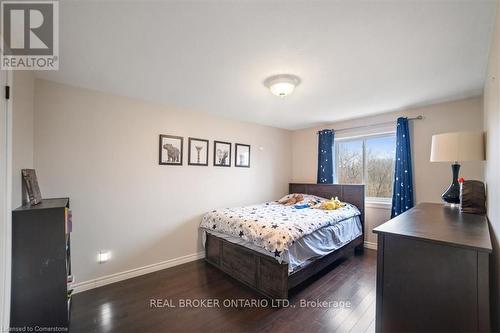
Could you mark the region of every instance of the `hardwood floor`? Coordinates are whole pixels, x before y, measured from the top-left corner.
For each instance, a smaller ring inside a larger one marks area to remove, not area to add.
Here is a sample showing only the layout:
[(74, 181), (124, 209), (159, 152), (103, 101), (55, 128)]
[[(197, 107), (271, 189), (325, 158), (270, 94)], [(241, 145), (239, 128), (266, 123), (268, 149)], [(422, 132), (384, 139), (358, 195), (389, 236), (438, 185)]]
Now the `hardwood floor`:
[[(303, 332), (374, 332), (376, 268), (376, 251), (365, 249), (364, 254), (352, 256), (339, 262), (292, 290), (288, 307), (274, 307), (270, 300), (262, 297), (201, 260), (113, 284), (74, 295), (70, 331), (75, 332)], [(185, 300), (200, 301), (209, 299), (220, 304), (216, 307), (194, 307), (199, 304), (182, 307)], [(150, 306), (155, 300), (157, 307)], [(230, 306), (232, 302), (239, 306)], [(338, 302), (345, 302), (343, 306)]]

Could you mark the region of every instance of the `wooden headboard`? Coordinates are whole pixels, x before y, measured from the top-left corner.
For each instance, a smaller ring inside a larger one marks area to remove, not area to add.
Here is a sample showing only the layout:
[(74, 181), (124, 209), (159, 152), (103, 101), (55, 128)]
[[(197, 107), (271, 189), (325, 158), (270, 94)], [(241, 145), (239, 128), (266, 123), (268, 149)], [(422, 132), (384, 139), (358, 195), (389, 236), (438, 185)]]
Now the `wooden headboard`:
[(353, 204), (359, 209), (361, 214), (360, 218), (363, 228), (363, 234), (365, 229), (365, 185), (339, 184), (317, 184), (295, 183), (289, 183), (289, 193), (297, 193), (310, 194), (329, 199), (333, 197), (338, 197), (341, 201)]

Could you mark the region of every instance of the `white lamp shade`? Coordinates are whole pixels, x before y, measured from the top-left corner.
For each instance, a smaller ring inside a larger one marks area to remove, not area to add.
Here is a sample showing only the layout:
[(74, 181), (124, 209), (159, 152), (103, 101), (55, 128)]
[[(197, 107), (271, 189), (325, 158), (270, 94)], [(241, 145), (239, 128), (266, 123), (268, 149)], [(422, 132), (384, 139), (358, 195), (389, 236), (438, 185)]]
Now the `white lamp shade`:
[(485, 159), (484, 148), (484, 136), (483, 132), (453, 132), (451, 133), (446, 133), (434, 135), (432, 137), (432, 144), (430, 162), (452, 162), (484, 160)]

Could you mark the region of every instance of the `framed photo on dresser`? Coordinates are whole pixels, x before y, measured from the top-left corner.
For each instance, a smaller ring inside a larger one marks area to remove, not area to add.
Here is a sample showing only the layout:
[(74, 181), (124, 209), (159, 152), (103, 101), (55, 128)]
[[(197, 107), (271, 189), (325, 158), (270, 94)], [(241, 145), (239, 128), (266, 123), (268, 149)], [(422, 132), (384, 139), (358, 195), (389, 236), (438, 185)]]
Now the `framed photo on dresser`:
[(22, 181), (22, 203), (24, 204), (28, 203), (33, 206), (38, 204), (42, 202), (42, 198), (40, 190), (37, 179), (36, 173), (34, 169), (21, 169)]
[(229, 167), (231, 166), (231, 143), (228, 142), (214, 141), (214, 166), (218, 166)]
[(250, 145), (235, 143), (235, 166), (238, 167), (250, 167)]
[(200, 139), (188, 137), (188, 165), (208, 166), (208, 159), (209, 141), (204, 139)]
[(182, 165), (183, 155), (183, 137), (178, 136), (166, 135), (161, 134), (159, 137), (159, 165)]

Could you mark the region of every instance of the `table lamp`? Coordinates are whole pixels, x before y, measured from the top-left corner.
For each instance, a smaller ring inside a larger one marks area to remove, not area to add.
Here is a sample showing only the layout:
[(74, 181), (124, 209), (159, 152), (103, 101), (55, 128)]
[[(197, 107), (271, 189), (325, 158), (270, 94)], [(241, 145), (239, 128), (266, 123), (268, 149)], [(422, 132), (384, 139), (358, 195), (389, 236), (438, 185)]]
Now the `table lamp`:
[(460, 165), (458, 162), (469, 161), (479, 161), (485, 159), (484, 152), (484, 136), (483, 132), (452, 132), (450, 133), (437, 134), (432, 136), (432, 142), (430, 162), (453, 162), (452, 166), (452, 183), (442, 195), (442, 199), (446, 202), (452, 204), (460, 204), (460, 187), (458, 182)]

